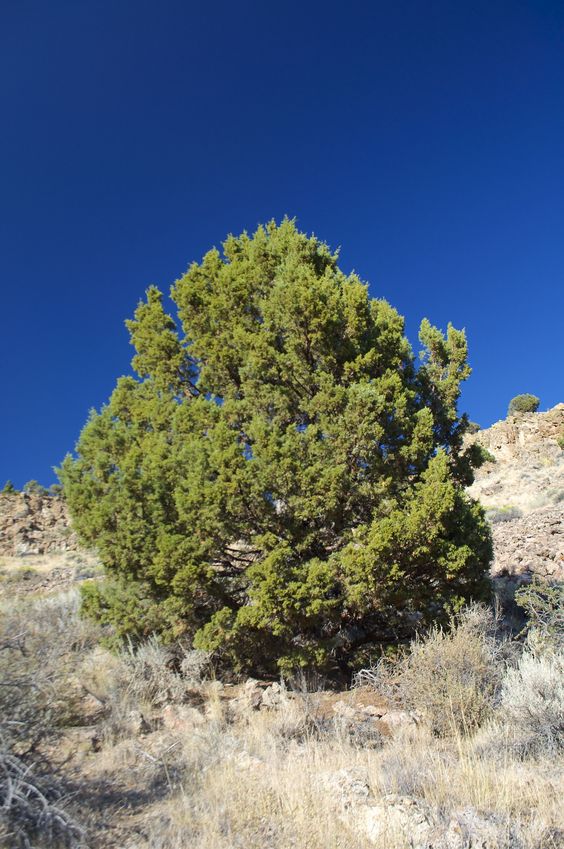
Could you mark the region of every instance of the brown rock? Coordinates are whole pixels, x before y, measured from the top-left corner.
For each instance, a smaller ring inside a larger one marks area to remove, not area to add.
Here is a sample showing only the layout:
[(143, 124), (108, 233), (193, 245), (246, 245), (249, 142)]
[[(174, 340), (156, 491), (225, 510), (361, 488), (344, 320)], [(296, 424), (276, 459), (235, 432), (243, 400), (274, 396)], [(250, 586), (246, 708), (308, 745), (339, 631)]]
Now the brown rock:
[(0, 494), (0, 555), (11, 556), (19, 556), (31, 554), (45, 554), (58, 551), (72, 551), (78, 549), (78, 540), (71, 527), (67, 506), (61, 497), (39, 492), (28, 493)]

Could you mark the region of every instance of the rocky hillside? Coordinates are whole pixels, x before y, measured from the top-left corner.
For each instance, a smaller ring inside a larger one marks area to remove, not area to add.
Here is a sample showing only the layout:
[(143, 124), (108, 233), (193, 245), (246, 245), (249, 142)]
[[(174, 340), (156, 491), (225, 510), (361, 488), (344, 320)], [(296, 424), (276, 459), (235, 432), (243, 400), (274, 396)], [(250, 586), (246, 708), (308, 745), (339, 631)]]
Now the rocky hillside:
[(547, 412), (524, 414), (509, 417), (472, 437), (494, 457), (478, 471), (470, 493), (487, 508), (493, 531), (495, 551), (495, 559), (492, 572), (494, 576), (513, 576), (520, 581), (534, 575), (550, 580), (564, 580), (564, 451), (558, 441), (564, 434), (564, 404), (559, 404)]
[(564, 435), (564, 404), (560, 404), (546, 412), (514, 415), (479, 432), (472, 438), (490, 452), (496, 461), (484, 465), (476, 474), (476, 481), (469, 491), (487, 507), (506, 509), (512, 507), (527, 513), (538, 508), (552, 506), (564, 501), (564, 453), (557, 440)]
[(26, 493), (0, 494), (0, 555), (14, 557), (31, 554), (45, 554), (55, 552), (76, 550), (78, 546), (77, 538), (71, 528), (66, 504), (61, 497), (42, 492), (30, 492)]

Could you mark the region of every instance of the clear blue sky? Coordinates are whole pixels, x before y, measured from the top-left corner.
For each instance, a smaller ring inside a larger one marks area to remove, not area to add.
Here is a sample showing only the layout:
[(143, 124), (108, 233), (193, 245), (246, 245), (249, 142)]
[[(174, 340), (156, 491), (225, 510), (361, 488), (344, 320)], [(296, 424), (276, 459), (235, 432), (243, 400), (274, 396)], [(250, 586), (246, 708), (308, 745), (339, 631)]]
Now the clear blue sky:
[(334, 246), (341, 245), (342, 268), (355, 271), (407, 317), (408, 334), (414, 343), (421, 316), (444, 328), (449, 320), (467, 329), (473, 372), (462, 400), (472, 419), (486, 425), (504, 416), (510, 397), (525, 390), (540, 395), (542, 409), (564, 400), (564, 3), (482, 0), (264, 3), (121, 0), (0, 0), (0, 231), (2, 408), (0, 450), (0, 480), (53, 482), (52, 468), (74, 445), (89, 409), (105, 402), (118, 376), (128, 370), (131, 352), (123, 322), (151, 282), (166, 290), (188, 265), (226, 235), (287, 214)]

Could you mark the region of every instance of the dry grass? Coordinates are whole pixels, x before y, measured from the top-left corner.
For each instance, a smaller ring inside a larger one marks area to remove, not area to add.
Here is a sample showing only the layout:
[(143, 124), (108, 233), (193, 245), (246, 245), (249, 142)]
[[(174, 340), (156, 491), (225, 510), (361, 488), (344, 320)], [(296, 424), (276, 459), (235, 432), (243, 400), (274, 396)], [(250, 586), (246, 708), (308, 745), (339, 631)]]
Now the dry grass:
[(401, 707), (419, 712), (433, 732), (442, 736), (475, 730), (491, 715), (498, 701), (507, 661), (511, 653), (510, 644), (498, 638), (498, 623), (493, 613), (483, 606), (477, 605), (468, 608), (459, 615), (449, 630), (434, 628), (426, 636), (413, 641), (408, 652), (398, 660), (384, 658), (376, 668), (363, 671), (358, 677), (358, 683), (368, 683)]
[(342, 740), (310, 738), (299, 742), (286, 738), (287, 720), (277, 714), (254, 713), (250, 721), (232, 726), (211, 722), (202, 729), (186, 731), (177, 754), (180, 780), (170, 799), (157, 807), (147, 825), (146, 845), (152, 849), (222, 849), (272, 847), (278, 849), (332, 849), (373, 845), (380, 849), (402, 849), (410, 844), (405, 835), (386, 836), (382, 843), (367, 843), (365, 835), (356, 831), (354, 809), (347, 811), (348, 799), (334, 780), (341, 773), (364, 776), (377, 801), (384, 793), (397, 792), (420, 800), (431, 807), (445, 826), (456, 811), (474, 809), (495, 824), (500, 846), (528, 849), (553, 846), (564, 823), (561, 812), (562, 768), (555, 765), (548, 774), (542, 762), (522, 762), (507, 755), (504, 763), (480, 753), (471, 738), (444, 741), (422, 731), (406, 745), (405, 739), (390, 740), (381, 750), (357, 748)]
[(183, 846), (200, 849), (229, 849), (236, 846), (251, 849), (303, 847), (309, 849), (359, 849), (367, 843), (341, 818), (342, 806), (340, 797), (323, 781), (345, 765), (349, 768), (357, 764), (366, 767), (367, 760), (363, 751), (336, 739), (324, 741), (299, 734), (309, 724), (302, 703), (292, 703), (284, 713), (255, 713), (250, 717), (233, 725), (221, 723), (217, 716), (195, 734), (191, 731), (182, 740), (180, 761), (186, 771), (182, 776), (181, 786), (168, 803), (162, 806), (148, 830), (147, 838), (150, 849), (170, 849)]
[(60, 804), (62, 789), (51, 769), (45, 750), (46, 741), (56, 740), (66, 726), (73, 722), (79, 694), (70, 686), (73, 671), (77, 668), (83, 655), (98, 637), (97, 631), (79, 619), (76, 590), (61, 595), (2, 605), (0, 614), (0, 847), (72, 847), (82, 845), (82, 831)]

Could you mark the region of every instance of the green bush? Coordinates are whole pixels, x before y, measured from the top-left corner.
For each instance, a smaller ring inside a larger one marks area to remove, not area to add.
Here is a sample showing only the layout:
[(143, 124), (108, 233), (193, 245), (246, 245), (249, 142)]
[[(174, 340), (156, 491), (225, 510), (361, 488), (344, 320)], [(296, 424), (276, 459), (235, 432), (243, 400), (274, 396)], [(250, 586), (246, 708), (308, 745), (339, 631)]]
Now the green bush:
[(508, 409), (508, 415), (513, 415), (521, 413), (532, 413), (537, 411), (541, 400), (538, 397), (531, 394), (526, 393), (515, 396), (510, 402)]
[(76, 456), (66, 458), (59, 473), (81, 541), (98, 548), (109, 582), (86, 587), (85, 610), (135, 640), (158, 630), (166, 639), (185, 634), (197, 648), (213, 651), (237, 668), (269, 672), (307, 667), (345, 669), (357, 647), (410, 634), (416, 621), (430, 622), (466, 600), (487, 595), (491, 540), (483, 510), (463, 489), (472, 479), (473, 453), (462, 445), (469, 421), (456, 410), (462, 381), (469, 375), (465, 334), (449, 326), (446, 336), (424, 319), (420, 332), (423, 354), (418, 360), (403, 333), (404, 320), (386, 301), (369, 298), (366, 284), (339, 269), (336, 256), (319, 240), (301, 233), (287, 220), (225, 241), (222, 254), (214, 249), (172, 286), (180, 326), (163, 309), (161, 293), (153, 287), (127, 324), (136, 353), (132, 361), (139, 378), (121, 377), (107, 406), (90, 418), (81, 435)]
[(564, 431), (557, 439), (557, 443), (560, 448), (564, 451)]
[(497, 462), (495, 457), (488, 449), (481, 445), (477, 445), (480, 461), (479, 465), (482, 465), (486, 463), (495, 463)]
[(35, 480), (30, 480), (25, 484), (22, 491), (29, 494), (33, 493), (38, 494), (47, 494), (47, 489), (40, 484)]
[(17, 492), (11, 480), (7, 480), (1, 492), (7, 495), (16, 494)]

